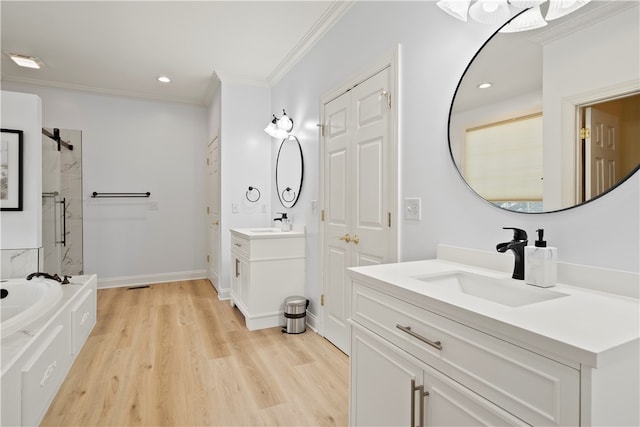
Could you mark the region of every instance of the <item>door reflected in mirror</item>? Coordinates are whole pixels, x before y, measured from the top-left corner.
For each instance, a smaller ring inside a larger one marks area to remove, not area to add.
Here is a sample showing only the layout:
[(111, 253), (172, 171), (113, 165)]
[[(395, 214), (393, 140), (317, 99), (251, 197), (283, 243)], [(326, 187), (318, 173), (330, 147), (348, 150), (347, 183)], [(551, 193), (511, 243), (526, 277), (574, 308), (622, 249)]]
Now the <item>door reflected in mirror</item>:
[(449, 143), (453, 161), (470, 188), (486, 200), (501, 208), (521, 212), (551, 212), (579, 205), (609, 192), (636, 172), (640, 164), (640, 39), (638, 2), (599, 1), (590, 3), (567, 18), (559, 19), (540, 29), (518, 33), (496, 33), (483, 46), (468, 66), (454, 95), (449, 120)]
[(286, 208), (291, 208), (297, 203), (302, 187), (304, 168), (304, 164), (303, 155), (300, 143), (297, 137), (290, 135), (282, 140), (277, 157), (276, 168), (276, 189), (280, 203)]

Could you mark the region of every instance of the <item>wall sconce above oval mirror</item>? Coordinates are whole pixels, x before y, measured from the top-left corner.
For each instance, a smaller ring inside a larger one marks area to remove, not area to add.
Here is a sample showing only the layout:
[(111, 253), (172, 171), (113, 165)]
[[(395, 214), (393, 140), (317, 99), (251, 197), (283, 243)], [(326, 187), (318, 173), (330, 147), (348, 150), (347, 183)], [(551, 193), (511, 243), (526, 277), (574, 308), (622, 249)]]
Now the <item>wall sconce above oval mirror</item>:
[[(449, 116), (449, 147), (454, 164), (471, 189), (490, 203), (507, 210), (531, 213), (552, 212), (577, 206), (606, 194), (636, 173), (640, 166), (640, 57), (639, 2), (598, 1), (587, 4), (570, 15), (550, 22), (543, 28), (517, 33), (496, 32), (481, 48), (467, 67), (456, 89)], [(481, 84), (489, 82), (491, 87), (480, 89)]]
[(303, 155), (300, 143), (297, 137), (290, 135), (282, 140), (278, 153), (276, 165), (276, 189), (280, 203), (286, 208), (291, 208), (296, 204), (299, 198), (302, 186), (304, 170), (304, 164)]

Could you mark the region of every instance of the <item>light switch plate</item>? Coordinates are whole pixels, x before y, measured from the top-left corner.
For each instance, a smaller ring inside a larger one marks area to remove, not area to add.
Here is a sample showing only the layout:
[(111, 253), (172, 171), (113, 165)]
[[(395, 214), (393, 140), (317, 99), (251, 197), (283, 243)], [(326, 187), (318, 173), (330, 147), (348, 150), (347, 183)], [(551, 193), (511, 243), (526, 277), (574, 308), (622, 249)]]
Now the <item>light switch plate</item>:
[(406, 220), (414, 220), (418, 221), (421, 220), (421, 198), (405, 198), (404, 208), (405, 212), (405, 216), (404, 216)]
[(239, 204), (234, 202), (233, 204), (232, 202), (232, 213), (239, 213)]

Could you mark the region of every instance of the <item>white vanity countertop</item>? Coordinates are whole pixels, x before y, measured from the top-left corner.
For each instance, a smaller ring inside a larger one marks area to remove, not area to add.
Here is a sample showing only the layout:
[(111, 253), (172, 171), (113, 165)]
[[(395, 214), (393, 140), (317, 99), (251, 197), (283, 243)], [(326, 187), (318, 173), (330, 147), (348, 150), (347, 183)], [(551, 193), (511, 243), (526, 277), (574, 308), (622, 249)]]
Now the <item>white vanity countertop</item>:
[(432, 274), (464, 271), (496, 278), (509, 278), (511, 274), (439, 260), (420, 261), (350, 268), (352, 279), (374, 286), (379, 290), (472, 327), (486, 331), (498, 337), (532, 350), (559, 356), (567, 360), (595, 367), (617, 357), (618, 352), (636, 351), (640, 343), (640, 302), (634, 298), (622, 297), (560, 284), (548, 289), (567, 294), (569, 296), (517, 307), (507, 306), (420, 281), (416, 277)]
[(274, 228), (256, 227), (254, 228), (234, 228), (230, 229), (230, 232), (240, 235), (245, 238), (252, 239), (267, 239), (271, 238), (294, 237), (304, 237), (305, 234), (304, 229), (300, 230), (294, 228), (290, 231), (281, 231), (280, 228)]

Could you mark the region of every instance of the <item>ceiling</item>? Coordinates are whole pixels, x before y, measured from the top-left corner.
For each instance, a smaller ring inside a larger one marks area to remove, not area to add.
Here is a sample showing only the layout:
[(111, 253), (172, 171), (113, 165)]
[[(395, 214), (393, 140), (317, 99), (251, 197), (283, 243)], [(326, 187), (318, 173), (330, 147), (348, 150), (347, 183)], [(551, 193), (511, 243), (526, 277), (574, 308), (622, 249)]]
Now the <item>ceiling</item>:
[[(267, 86), (273, 85), (354, 3), (342, 1), (11, 1), (1, 0), (0, 4), (2, 57), (1, 64), (2, 81), (17, 82), (202, 105), (207, 105), (217, 86), (217, 78)], [(39, 70), (18, 67), (7, 57), (6, 52), (37, 56), (45, 65)], [(173, 82), (164, 85), (155, 79), (161, 75), (169, 76)]]

